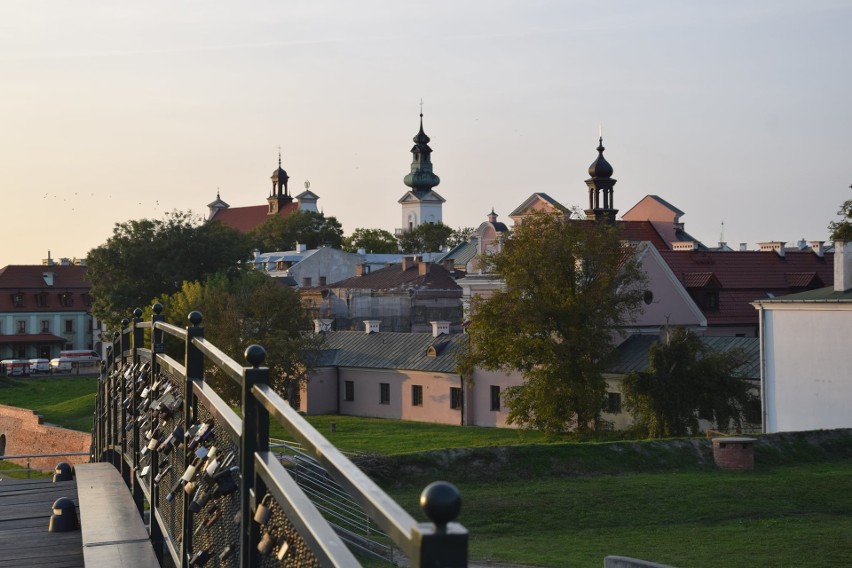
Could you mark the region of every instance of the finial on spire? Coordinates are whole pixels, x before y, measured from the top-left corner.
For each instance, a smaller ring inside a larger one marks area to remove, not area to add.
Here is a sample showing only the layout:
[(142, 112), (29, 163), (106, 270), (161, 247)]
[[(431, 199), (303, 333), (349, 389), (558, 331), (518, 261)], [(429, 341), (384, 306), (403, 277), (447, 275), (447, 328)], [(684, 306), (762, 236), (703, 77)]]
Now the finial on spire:
[(281, 147), (279, 144), (278, 149), (278, 163), (279, 169), (281, 166)]
[(305, 180), (304, 185), (304, 186), (307, 191), (310, 187), (310, 182), (309, 180)]
[(420, 116), (422, 119), (423, 115), (423, 100), (421, 97), (419, 105), (420, 107)]

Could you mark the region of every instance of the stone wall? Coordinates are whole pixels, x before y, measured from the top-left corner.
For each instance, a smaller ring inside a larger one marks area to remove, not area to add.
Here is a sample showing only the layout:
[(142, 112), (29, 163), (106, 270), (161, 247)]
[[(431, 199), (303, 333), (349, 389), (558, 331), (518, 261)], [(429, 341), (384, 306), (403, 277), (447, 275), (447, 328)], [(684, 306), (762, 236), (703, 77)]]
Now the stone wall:
[[(90, 452), (91, 434), (45, 424), (43, 418), (36, 411), (8, 406), (0, 405), (0, 455), (17, 455), (46, 454), (68, 452)], [(52, 470), (61, 460), (70, 463), (85, 463), (89, 461), (88, 455), (81, 456), (69, 456), (7, 460), (25, 467), (28, 461), (33, 469)]]

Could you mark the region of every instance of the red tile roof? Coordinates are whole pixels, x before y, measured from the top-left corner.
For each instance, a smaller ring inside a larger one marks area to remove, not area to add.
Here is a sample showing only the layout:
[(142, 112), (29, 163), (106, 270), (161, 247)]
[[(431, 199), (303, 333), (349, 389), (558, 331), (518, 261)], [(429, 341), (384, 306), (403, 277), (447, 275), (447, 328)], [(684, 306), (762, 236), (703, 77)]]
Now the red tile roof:
[[(783, 258), (773, 251), (741, 251), (733, 252), (711, 251), (661, 251), (661, 255), (675, 275), (694, 297), (704, 313), (709, 325), (758, 325), (758, 312), (750, 305), (752, 301), (785, 295), (811, 288), (833, 285), (833, 253), (826, 253), (823, 258), (810, 251), (787, 251)], [(709, 283), (708, 274), (716, 278), (720, 288), (713, 288), (718, 294), (718, 309), (706, 309), (702, 302), (702, 289), (706, 289)]]
[(621, 235), (622, 239), (634, 242), (648, 241), (652, 243), (654, 247), (661, 251), (669, 250), (669, 244), (665, 242), (659, 233), (654, 227), (650, 221), (625, 221), (616, 221), (616, 225)]
[[(216, 214), (212, 217), (211, 221), (218, 221), (241, 232), (248, 232), (260, 225), (270, 218), (268, 214), (269, 208), (268, 204), (264, 205), (239, 207), (232, 207), (218, 210)], [(278, 212), (278, 216), (282, 217), (286, 217), (298, 210), (299, 205), (297, 201), (293, 201), (284, 205)]]
[[(0, 269), (0, 312), (20, 311), (35, 312), (71, 312), (88, 311), (89, 299), (88, 295), (91, 285), (86, 276), (86, 268), (82, 266), (9, 265)], [(53, 286), (49, 285), (43, 276), (47, 273), (53, 274)], [(71, 305), (63, 305), (60, 296), (67, 293)], [(21, 294), (21, 305), (15, 305), (16, 294)], [(37, 296), (42, 295), (44, 305), (39, 305)]]

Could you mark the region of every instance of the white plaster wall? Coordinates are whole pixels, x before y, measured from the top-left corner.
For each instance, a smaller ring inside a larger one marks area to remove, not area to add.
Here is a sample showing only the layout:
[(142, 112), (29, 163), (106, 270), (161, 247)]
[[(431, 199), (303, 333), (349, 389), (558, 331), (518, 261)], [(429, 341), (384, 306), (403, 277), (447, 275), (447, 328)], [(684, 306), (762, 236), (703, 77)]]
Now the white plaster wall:
[(796, 431), (852, 427), (852, 378), (849, 373), (852, 368), (852, 351), (849, 339), (852, 335), (852, 311), (833, 309), (775, 309), (765, 310), (765, 409), (767, 421), (767, 432)]

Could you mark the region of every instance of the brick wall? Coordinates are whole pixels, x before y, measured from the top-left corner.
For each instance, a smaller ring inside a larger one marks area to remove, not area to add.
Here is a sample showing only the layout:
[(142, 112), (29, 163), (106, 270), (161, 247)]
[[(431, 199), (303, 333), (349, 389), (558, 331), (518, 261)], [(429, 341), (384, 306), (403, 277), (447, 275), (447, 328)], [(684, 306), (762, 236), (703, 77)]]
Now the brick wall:
[(752, 470), (754, 467), (754, 451), (753, 447), (755, 439), (751, 438), (713, 438), (713, 447), (714, 461), (719, 468), (733, 470)]
[[(0, 405), (0, 449), (4, 455), (17, 455), (71, 452), (89, 452), (91, 439), (90, 434), (44, 424), (43, 418), (36, 411)], [(70, 463), (87, 463), (90, 457), (86, 456), (72, 456), (37, 458), (30, 458), (30, 466), (34, 469), (52, 470), (61, 460)], [(14, 459), (9, 461), (25, 467), (28, 459)]]

